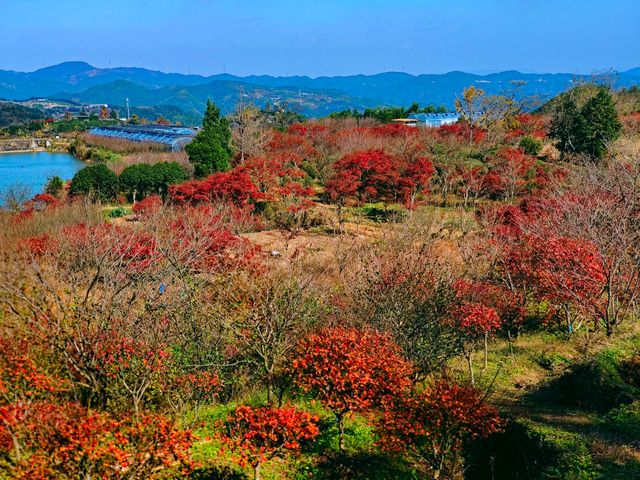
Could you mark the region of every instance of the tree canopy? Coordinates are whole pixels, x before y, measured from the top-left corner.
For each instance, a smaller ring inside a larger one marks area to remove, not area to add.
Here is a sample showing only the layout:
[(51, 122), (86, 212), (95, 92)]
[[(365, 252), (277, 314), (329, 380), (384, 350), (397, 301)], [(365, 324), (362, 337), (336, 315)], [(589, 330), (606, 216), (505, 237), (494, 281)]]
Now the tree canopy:
[(180, 183), (187, 180), (188, 176), (182, 166), (175, 162), (160, 162), (152, 165), (146, 164), (138, 164), (132, 165), (124, 169), (120, 176), (120, 184), (121, 192), (131, 199), (135, 198), (140, 199), (152, 194), (158, 194), (162, 196), (166, 196), (170, 185)]
[(101, 200), (112, 200), (116, 195), (118, 191), (119, 180), (116, 174), (103, 164), (97, 164), (99, 165), (89, 166), (82, 169), (76, 173), (72, 180), (70, 191), (71, 195), (93, 195)]

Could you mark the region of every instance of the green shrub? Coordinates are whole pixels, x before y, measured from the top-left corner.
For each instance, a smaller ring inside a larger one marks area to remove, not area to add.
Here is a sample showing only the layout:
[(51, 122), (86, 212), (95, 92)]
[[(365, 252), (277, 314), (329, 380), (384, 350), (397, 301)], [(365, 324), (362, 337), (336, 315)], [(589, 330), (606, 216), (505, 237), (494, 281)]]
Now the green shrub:
[(127, 208), (122, 207), (118, 207), (109, 211), (108, 210), (107, 216), (110, 218), (120, 218), (131, 214), (131, 210)]
[(363, 215), (368, 219), (378, 223), (389, 222), (401, 222), (407, 217), (407, 211), (398, 206), (385, 206), (379, 202), (375, 204), (365, 204), (360, 210)]
[(536, 156), (538, 155), (542, 147), (542, 142), (538, 139), (529, 136), (525, 136), (520, 140), (519, 145), (527, 155)]
[(295, 479), (300, 480), (312, 478), (318, 480), (418, 480), (426, 477), (418, 473), (413, 466), (399, 459), (380, 454), (367, 452), (359, 452), (342, 455), (334, 454), (320, 456), (315, 459), (304, 459), (298, 463)]
[(119, 178), (121, 193), (125, 194), (130, 200), (140, 200), (149, 195), (158, 194), (164, 197), (167, 193), (170, 185), (177, 184), (182, 182), (188, 179), (188, 175), (182, 166), (175, 162), (160, 162), (152, 165), (146, 164), (136, 164), (126, 167), (122, 172)]
[(640, 401), (637, 400), (633, 402), (634, 403), (622, 405), (610, 411), (605, 418), (605, 426), (616, 432), (634, 439), (640, 438)]
[(100, 148), (93, 148), (89, 149), (88, 159), (96, 162), (97, 163), (108, 163), (115, 162), (120, 159), (121, 156), (117, 153), (107, 149), (99, 147)]
[(47, 182), (44, 189), (46, 193), (57, 197), (63, 193), (64, 187), (64, 181), (58, 176), (52, 176), (47, 179)]

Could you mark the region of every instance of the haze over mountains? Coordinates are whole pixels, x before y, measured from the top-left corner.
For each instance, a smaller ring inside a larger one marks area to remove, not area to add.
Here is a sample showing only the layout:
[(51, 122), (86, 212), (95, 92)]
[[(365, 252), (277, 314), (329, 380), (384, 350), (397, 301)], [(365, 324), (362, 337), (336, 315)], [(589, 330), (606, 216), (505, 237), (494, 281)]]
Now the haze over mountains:
[[(395, 72), (367, 75), (310, 78), (305, 76), (277, 77), (267, 75), (240, 77), (229, 74), (206, 76), (162, 72), (130, 67), (96, 68), (84, 62), (67, 62), (28, 73), (0, 70), (0, 98), (11, 100), (24, 100), (37, 97), (84, 103), (122, 105), (128, 97), (133, 106), (174, 106), (189, 115), (201, 115), (208, 97), (219, 104), (223, 112), (230, 112), (241, 99), (262, 106), (268, 102), (278, 104), (284, 102), (308, 116), (321, 116), (349, 108), (361, 109), (383, 105), (408, 105), (415, 100), (422, 105), (433, 104), (453, 108), (453, 102), (466, 86), (475, 85), (492, 94), (501, 93), (513, 88), (514, 82), (522, 82), (521, 95), (535, 95), (544, 100), (568, 88), (576, 81), (589, 81), (592, 76), (563, 73), (525, 73), (511, 71), (482, 75), (459, 72), (417, 75)], [(615, 87), (627, 87), (640, 84), (640, 68), (635, 68), (615, 75)]]

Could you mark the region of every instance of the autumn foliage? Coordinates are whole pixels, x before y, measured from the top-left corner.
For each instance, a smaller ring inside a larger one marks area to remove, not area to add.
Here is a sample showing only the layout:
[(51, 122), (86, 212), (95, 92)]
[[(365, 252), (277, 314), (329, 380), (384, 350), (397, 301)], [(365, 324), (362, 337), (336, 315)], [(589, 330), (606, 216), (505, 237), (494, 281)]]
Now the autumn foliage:
[(431, 162), (425, 158), (418, 158), (413, 161), (404, 161), (398, 157), (390, 155), (381, 150), (371, 150), (356, 152), (345, 156), (334, 164), (334, 175), (327, 181), (326, 188), (331, 199), (341, 205), (348, 199), (354, 199), (359, 202), (370, 201), (401, 201), (408, 206), (413, 206), (419, 193), (428, 191), (430, 180), (434, 170)]
[(217, 200), (229, 202), (238, 206), (244, 206), (248, 205), (252, 202), (260, 199), (262, 195), (258, 190), (247, 173), (240, 169), (235, 169), (228, 172), (216, 173), (202, 180), (195, 180), (176, 185), (170, 187), (169, 192), (169, 196), (174, 203), (185, 205), (195, 205), (201, 203), (209, 203)]
[(16, 478), (48, 479), (53, 478), (73, 478), (90, 476), (111, 477), (116, 470), (128, 478), (157, 478), (158, 472), (172, 470), (184, 474), (194, 467), (189, 453), (193, 440), (191, 431), (178, 429), (171, 420), (160, 415), (144, 413), (136, 419), (127, 416), (120, 418), (109, 414), (91, 410), (65, 396), (70, 384), (49, 374), (38, 367), (28, 354), (31, 349), (27, 344), (4, 341), (0, 364), (0, 450), (9, 469)]
[(384, 404), (396, 395), (400, 395), (410, 387), (410, 378), (412, 371), (410, 364), (402, 358), (399, 347), (392, 343), (387, 336), (375, 332), (352, 329), (334, 328), (323, 330), (306, 338), (300, 343), (292, 365), (295, 383), (304, 392), (313, 396), (322, 402), (336, 416), (341, 432), (340, 445), (343, 449), (343, 420), (346, 415), (353, 412), (364, 412)]
[(260, 468), (262, 464), (285, 453), (298, 451), (303, 443), (313, 440), (320, 432), (317, 425), (319, 418), (308, 413), (298, 410), (294, 407), (272, 408), (267, 407), (255, 408), (247, 406), (239, 406), (231, 413), (225, 423), (225, 427), (220, 439), (225, 447), (231, 451), (237, 461), (241, 466), (250, 465), (253, 469), (256, 480), (260, 479)]
[[(488, 364), (508, 351), (509, 362), (496, 362), (500, 368), (517, 360), (519, 342), (535, 330), (553, 331), (555, 343), (567, 338), (585, 354), (611, 336), (622, 322), (636, 321), (640, 296), (640, 167), (634, 142), (615, 144), (606, 163), (576, 166), (558, 162), (545, 116), (519, 112), (494, 122), (471, 114), (456, 124), (433, 128), (380, 123), (352, 112), (346, 117), (290, 123), (286, 118), (254, 108), (257, 122), (242, 135), (234, 133), (234, 146), (243, 141), (242, 151), (229, 157), (222, 171), (171, 186), (124, 209), (112, 210), (89, 198), (39, 194), (0, 216), (0, 478), (179, 478), (201, 467), (193, 459), (204, 457), (201, 475), (224, 476), (231, 462), (270, 478), (303, 466), (308, 477), (328, 466), (348, 478), (360, 459), (397, 463), (430, 478), (460, 479), (467, 467), (467, 443), (499, 432), (504, 424), (490, 401), (495, 373), (511, 374)], [(628, 134), (638, 133), (637, 113), (623, 118)], [(509, 388), (519, 388), (520, 379), (509, 378)], [(473, 357), (484, 349), (484, 365)], [(310, 402), (317, 416), (301, 409)]]
[(406, 451), (414, 458), (428, 465), (434, 479), (440, 478), (444, 469), (448, 469), (450, 474), (455, 474), (460, 464), (459, 452), (465, 440), (487, 436), (500, 430), (502, 423), (495, 408), (489, 405), (478, 391), (471, 387), (462, 386), (443, 379), (436, 379), (424, 391), (398, 398), (386, 410), (379, 424), (380, 443), (384, 450), (397, 453)]

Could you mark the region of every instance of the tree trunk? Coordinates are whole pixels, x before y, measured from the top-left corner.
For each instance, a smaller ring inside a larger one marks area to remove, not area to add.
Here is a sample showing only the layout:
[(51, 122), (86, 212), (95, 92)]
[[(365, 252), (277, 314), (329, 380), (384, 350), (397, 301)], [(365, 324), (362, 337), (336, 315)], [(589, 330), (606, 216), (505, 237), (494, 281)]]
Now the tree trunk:
[(259, 463), (253, 466), (254, 472), (254, 480), (260, 480), (261, 478), (261, 474), (260, 472), (261, 468), (261, 464)]
[(475, 379), (473, 366), (472, 359), (472, 352), (469, 352), (466, 356), (470, 376), (470, 380), (472, 385), (475, 386)]
[(570, 336), (573, 332), (573, 324), (571, 320), (571, 312), (569, 306), (565, 304), (563, 307), (565, 311), (565, 314), (567, 326), (567, 331)]
[(488, 333), (485, 333), (484, 338), (484, 369), (486, 370), (488, 367)]
[(513, 357), (515, 357), (513, 349), (512, 339), (511, 330), (510, 328), (508, 329), (507, 330), (508, 342), (510, 354)]
[(338, 417), (337, 415), (337, 420), (339, 432), (339, 451), (341, 454), (344, 453), (345, 448), (344, 429), (343, 415), (339, 415)]

